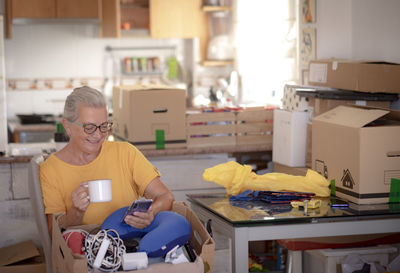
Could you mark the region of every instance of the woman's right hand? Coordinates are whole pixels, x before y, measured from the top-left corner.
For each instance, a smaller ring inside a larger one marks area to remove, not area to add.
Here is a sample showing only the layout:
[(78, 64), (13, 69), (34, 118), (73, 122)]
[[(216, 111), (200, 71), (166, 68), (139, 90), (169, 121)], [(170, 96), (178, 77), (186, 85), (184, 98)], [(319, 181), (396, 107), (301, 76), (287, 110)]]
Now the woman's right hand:
[(72, 202), (74, 207), (82, 211), (86, 211), (90, 203), (89, 198), (90, 200), (89, 195), (88, 186), (87, 182), (82, 182), (79, 187), (76, 188), (71, 194)]

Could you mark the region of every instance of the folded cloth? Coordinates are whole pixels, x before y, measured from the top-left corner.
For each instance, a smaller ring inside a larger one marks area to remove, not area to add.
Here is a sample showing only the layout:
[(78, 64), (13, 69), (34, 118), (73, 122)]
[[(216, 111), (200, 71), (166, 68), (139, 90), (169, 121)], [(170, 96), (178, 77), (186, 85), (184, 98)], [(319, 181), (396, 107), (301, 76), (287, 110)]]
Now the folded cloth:
[(316, 196), (323, 197), (327, 197), (330, 195), (329, 182), (320, 174), (308, 168), (307, 174), (304, 176), (298, 176), (281, 173), (269, 173), (262, 175), (258, 175), (252, 171), (251, 165), (242, 165), (234, 161), (230, 161), (225, 163), (219, 164), (204, 171), (202, 176), (205, 181), (214, 182), (225, 187), (228, 195), (236, 195), (247, 190), (258, 191), (288, 191), (314, 193)]
[(290, 192), (282, 191), (255, 191), (247, 190), (237, 195), (233, 195), (229, 197), (229, 201), (261, 201), (272, 204), (290, 204), (291, 201), (298, 201), (311, 200), (315, 193)]

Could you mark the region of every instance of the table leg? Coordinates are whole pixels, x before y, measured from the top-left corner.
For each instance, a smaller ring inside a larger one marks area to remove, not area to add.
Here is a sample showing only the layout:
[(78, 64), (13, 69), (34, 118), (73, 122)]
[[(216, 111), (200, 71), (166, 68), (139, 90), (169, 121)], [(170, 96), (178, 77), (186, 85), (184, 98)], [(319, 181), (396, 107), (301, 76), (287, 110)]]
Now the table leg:
[(235, 228), (234, 233), (234, 235), (232, 239), (232, 273), (235, 273), (248, 272), (248, 256), (249, 246), (248, 248), (249, 241), (248, 234), (249, 230), (246, 226), (241, 228)]

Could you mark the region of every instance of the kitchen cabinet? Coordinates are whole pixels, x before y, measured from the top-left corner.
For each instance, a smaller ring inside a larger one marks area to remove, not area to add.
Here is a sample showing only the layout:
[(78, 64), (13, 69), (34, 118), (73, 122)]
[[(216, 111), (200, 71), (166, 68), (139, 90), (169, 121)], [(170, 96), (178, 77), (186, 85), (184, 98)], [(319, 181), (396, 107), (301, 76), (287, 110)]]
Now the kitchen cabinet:
[(12, 21), (17, 18), (30, 19), (69, 19), (73, 18), (80, 19), (101, 19), (101, 0), (6, 0), (7, 26), (7, 38), (12, 38)]
[[(158, 0), (136, 1), (126, 1), (111, 0), (102, 2), (103, 17), (102, 18), (102, 37), (115, 37), (128, 36), (139, 29), (146, 29), (148, 34), (152, 38), (191, 38), (198, 37), (200, 41), (201, 54), (202, 58), (205, 56), (206, 48), (207, 26), (206, 14), (202, 11), (202, 0)], [(142, 17), (139, 25), (133, 21), (133, 14)], [(147, 26), (144, 22), (148, 22)]]
[[(208, 6), (206, 5), (202, 7), (203, 12), (207, 15), (207, 23), (208, 31), (203, 43), (206, 48), (202, 50), (207, 53), (209, 43), (213, 37), (212, 38), (212, 33), (213, 29), (219, 27), (213, 25), (212, 18), (213, 14), (219, 12), (227, 12), (232, 13), (232, 6)], [(234, 60), (211, 60), (207, 59), (207, 54), (206, 54), (203, 62), (202, 63), (203, 66), (212, 66), (216, 67), (232, 65), (234, 64)], [(232, 24), (231, 19), (223, 23), (226, 24), (230, 25)], [(223, 34), (230, 35), (230, 33), (229, 33), (225, 33)]]

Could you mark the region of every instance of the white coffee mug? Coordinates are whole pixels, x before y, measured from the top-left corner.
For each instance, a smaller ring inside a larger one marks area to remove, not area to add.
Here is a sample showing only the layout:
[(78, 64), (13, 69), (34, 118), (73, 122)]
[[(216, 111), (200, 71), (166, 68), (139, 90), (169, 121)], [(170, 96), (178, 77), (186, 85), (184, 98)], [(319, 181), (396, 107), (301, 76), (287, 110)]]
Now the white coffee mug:
[(107, 179), (102, 179), (104, 180), (94, 180), (88, 181), (89, 193), (90, 198), (90, 202), (108, 202), (112, 200), (112, 193), (111, 180)]

